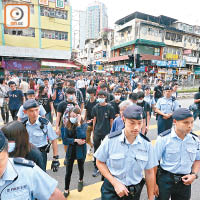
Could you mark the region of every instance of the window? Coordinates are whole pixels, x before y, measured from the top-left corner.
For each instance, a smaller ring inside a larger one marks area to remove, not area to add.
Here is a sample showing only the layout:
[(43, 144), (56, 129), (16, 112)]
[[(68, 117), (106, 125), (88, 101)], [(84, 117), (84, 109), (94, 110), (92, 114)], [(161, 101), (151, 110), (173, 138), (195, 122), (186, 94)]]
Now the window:
[(68, 39), (68, 33), (66, 32), (55, 31), (49, 30), (44, 30), (43, 28), (41, 35), (42, 38), (53, 39), (59, 40), (63, 40), (67, 41)]
[(166, 38), (166, 40), (170, 40), (171, 36), (172, 35), (168, 32), (166, 32), (165, 40)]
[(154, 55), (156, 56), (160, 56), (160, 48), (154, 48)]

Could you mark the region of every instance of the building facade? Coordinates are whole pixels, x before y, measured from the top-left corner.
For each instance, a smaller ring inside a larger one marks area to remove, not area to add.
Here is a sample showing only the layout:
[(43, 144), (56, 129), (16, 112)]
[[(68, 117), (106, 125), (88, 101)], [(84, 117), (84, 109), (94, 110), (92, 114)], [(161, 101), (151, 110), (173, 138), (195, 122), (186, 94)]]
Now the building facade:
[[(51, 59), (51, 65), (58, 60), (65, 62), (71, 58), (72, 41), (71, 40), (71, 6), (67, 0), (61, 1), (61, 3), (64, 3), (63, 7), (59, 7), (55, 0), (37, 1), (39, 0), (4, 0), (0, 2), (0, 9), (2, 14), (0, 14), (0, 53), (1, 59), (5, 61), (11, 59), (26, 59), (30, 61), (35, 62), (35, 60), (39, 61), (43, 66), (43, 60), (47, 59)], [(30, 8), (30, 26), (26, 29), (9, 29), (5, 28), (4, 23), (4, 6), (7, 4), (23, 4), (28, 4)], [(46, 64), (49, 62), (44, 62)]]
[(110, 64), (114, 66), (114, 69), (124, 68), (128, 59), (128, 55), (133, 54), (141, 54), (141, 68), (136, 70), (140, 72), (148, 72), (157, 73), (157, 75), (166, 79), (170, 78), (176, 74), (189, 75), (195, 74), (195, 68), (199, 68), (200, 62), (199, 58), (200, 46), (199, 42), (200, 38), (199, 31), (200, 27), (187, 25), (179, 22), (175, 19), (161, 15), (157, 17), (138, 12), (135, 12), (121, 19), (117, 20), (115, 24), (114, 41), (114, 45), (111, 49), (111, 57), (109, 60)]

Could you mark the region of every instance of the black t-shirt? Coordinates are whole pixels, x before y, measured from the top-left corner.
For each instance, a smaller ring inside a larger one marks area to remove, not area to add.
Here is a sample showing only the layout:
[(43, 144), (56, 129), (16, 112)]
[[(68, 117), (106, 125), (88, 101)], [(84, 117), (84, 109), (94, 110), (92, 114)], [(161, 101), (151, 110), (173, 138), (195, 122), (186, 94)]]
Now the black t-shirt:
[[(94, 102), (86, 101), (85, 108), (87, 111), (86, 110), (87, 114), (87, 120), (89, 120), (93, 119), (92, 115), (92, 111), (93, 107), (97, 104), (96, 98)], [(92, 125), (91, 123), (90, 125)]]
[(114, 110), (112, 106), (109, 104), (105, 105), (107, 106), (102, 106), (99, 104), (97, 104), (92, 110), (92, 116), (95, 117), (96, 117), (96, 123), (94, 129), (94, 134), (101, 136), (103, 136), (107, 135), (110, 131), (111, 127), (110, 126), (110, 119), (114, 119), (115, 118), (114, 114)]
[(40, 106), (41, 104), (44, 108), (46, 112), (47, 113), (51, 112), (51, 108), (50, 103), (53, 101), (50, 95), (49, 99), (47, 95), (41, 95), (41, 97), (39, 97), (38, 102)]
[(156, 86), (154, 87), (155, 95), (154, 97), (157, 98), (161, 98), (163, 95), (163, 87), (161, 86)]
[(114, 110), (114, 115), (121, 113), (120, 112), (119, 105), (121, 102), (121, 100), (118, 104), (115, 100), (111, 101), (110, 103), (112, 106)]
[[(195, 92), (194, 99), (200, 99), (200, 92), (196, 93)], [(195, 103), (198, 105), (198, 109), (200, 109), (200, 101), (199, 103)]]
[(143, 103), (137, 103), (137, 105), (142, 107), (143, 109), (143, 118), (146, 118), (147, 116), (147, 112), (150, 112), (151, 109), (149, 103), (148, 103), (145, 101), (141, 102)]
[(109, 93), (108, 93), (107, 97), (106, 102), (109, 103), (113, 100), (114, 100), (114, 98), (113, 94)]
[(61, 113), (61, 117), (62, 117), (68, 105), (70, 104), (74, 106), (77, 105), (75, 103), (66, 101), (63, 101), (58, 104), (57, 112), (60, 112)]

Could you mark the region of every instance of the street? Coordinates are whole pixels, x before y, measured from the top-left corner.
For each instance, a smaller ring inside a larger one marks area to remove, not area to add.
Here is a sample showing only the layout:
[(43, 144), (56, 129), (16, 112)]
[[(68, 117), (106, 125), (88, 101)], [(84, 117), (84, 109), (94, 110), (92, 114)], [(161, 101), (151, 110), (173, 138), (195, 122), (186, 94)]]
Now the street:
[[(78, 200), (76, 199), (83, 200), (89, 200), (100, 199), (100, 188), (102, 183), (101, 180), (101, 176), (95, 177), (97, 178), (92, 177), (93, 167), (92, 156), (87, 156), (85, 167), (84, 184), (84, 188), (82, 192), (78, 192), (77, 190), (78, 180), (78, 168), (76, 162), (75, 163), (72, 175), (70, 187), (70, 196), (67, 198), (70, 200)], [(48, 167), (47, 165), (48, 170), (48, 174), (55, 178), (58, 182), (58, 186), (61, 191), (64, 191), (64, 186), (65, 168), (63, 164), (65, 154), (64, 153), (63, 145), (59, 141), (59, 154), (61, 162), (61, 166), (58, 171), (59, 172), (55, 173), (50, 170), (50, 166), (52, 158), (52, 150), (50, 153), (48, 157), (49, 158)], [(149, 133), (147, 135), (150, 139), (152, 143), (153, 144), (154, 144), (157, 136), (157, 129), (155, 117), (151, 119), (151, 124)], [(192, 200), (199, 200), (199, 194), (200, 180), (198, 179), (193, 183), (192, 188)], [(182, 107), (187, 107), (187, 109), (191, 103), (192, 105), (193, 99), (182, 99), (180, 100), (179, 101)], [(197, 119), (194, 124), (194, 129), (193, 129), (196, 134), (200, 135), (200, 124), (199, 119)], [(141, 197), (141, 200), (146, 200), (147, 196), (146, 187), (144, 187), (143, 190)]]

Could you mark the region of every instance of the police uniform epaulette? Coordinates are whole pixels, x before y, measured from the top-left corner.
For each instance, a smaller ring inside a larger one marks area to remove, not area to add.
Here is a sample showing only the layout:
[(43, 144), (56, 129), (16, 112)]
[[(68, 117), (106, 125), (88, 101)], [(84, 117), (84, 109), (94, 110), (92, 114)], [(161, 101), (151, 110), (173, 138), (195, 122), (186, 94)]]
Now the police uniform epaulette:
[(150, 142), (149, 138), (148, 138), (144, 135), (141, 133), (140, 132), (140, 136), (147, 141)]
[(117, 130), (119, 131), (111, 132), (108, 136), (108, 138), (113, 138), (122, 134), (122, 130)]
[(47, 118), (39, 117), (39, 122), (42, 124), (48, 125), (49, 121), (50, 120), (45, 119)]
[(197, 137), (199, 136), (192, 132), (189, 133), (196, 137)]
[(161, 133), (160, 134), (159, 136), (163, 137), (171, 133), (171, 129), (169, 129)]
[(27, 160), (23, 158), (14, 158), (13, 160), (14, 164), (22, 165), (23, 166), (32, 167), (32, 169), (35, 165), (33, 161)]

